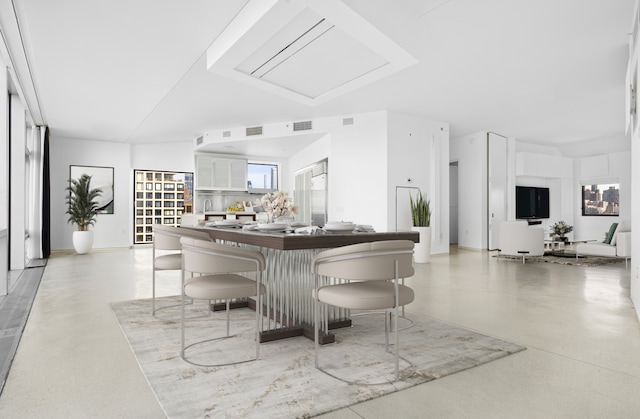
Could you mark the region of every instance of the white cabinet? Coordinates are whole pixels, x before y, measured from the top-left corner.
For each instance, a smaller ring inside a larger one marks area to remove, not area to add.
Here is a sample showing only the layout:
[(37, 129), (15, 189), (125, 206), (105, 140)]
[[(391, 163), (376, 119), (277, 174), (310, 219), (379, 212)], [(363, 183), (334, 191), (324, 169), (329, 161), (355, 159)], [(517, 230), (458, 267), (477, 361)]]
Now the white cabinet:
[(247, 160), (243, 159), (216, 157), (218, 156), (196, 155), (196, 189), (203, 190), (228, 190), (245, 191), (247, 188)]
[(516, 176), (525, 176), (547, 178), (573, 178), (573, 159), (559, 156), (541, 154), (526, 152), (518, 152), (516, 155)]

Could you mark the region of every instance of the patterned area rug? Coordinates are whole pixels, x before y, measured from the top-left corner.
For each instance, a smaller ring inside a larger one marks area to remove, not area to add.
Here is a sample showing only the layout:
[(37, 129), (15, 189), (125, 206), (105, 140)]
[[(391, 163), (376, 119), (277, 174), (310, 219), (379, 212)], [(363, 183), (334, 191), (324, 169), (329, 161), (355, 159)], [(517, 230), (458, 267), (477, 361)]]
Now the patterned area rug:
[[(566, 252), (567, 256), (560, 256), (548, 255), (537, 257), (526, 257), (526, 263), (538, 262), (589, 267), (594, 267), (612, 264), (623, 263), (626, 261), (622, 258), (594, 256), (582, 256), (579, 258), (575, 258), (575, 252)], [(500, 255), (500, 259), (506, 259), (522, 261), (522, 257), (518, 256)], [(496, 254), (494, 257), (498, 257)]]
[[(349, 385), (314, 368), (314, 344), (303, 336), (262, 344), (259, 361), (220, 367), (197, 367), (183, 361), (179, 356), (180, 334), (180, 321), (164, 321), (151, 317), (151, 300), (136, 300), (112, 304), (112, 308), (133, 350), (142, 369), (168, 418), (212, 417), (221, 418), (311, 417), (423, 383), (519, 352), (524, 347), (446, 324), (429, 318), (412, 314), (407, 316), (416, 323), (411, 328), (408, 319), (401, 319), (401, 356), (416, 365), (416, 372), (406, 380), (392, 384), (368, 385), (361, 384)], [(354, 327), (336, 330), (336, 343), (321, 347), (320, 362), (329, 372), (345, 379), (372, 382), (390, 380), (393, 376), (393, 357), (384, 350), (384, 329), (383, 314), (353, 316)], [(231, 311), (231, 333), (235, 337), (203, 345), (204, 351), (191, 353), (195, 361), (215, 363), (251, 357), (255, 348), (252, 331), (255, 326), (255, 312), (245, 308)], [(222, 311), (211, 315), (188, 321), (187, 343), (224, 334), (225, 316)], [(196, 303), (188, 308), (187, 316), (206, 312), (206, 304)], [(180, 308), (161, 310), (162, 316), (179, 316)], [(401, 374), (411, 371), (407, 363), (400, 361)], [(160, 306), (178, 299), (161, 299)]]

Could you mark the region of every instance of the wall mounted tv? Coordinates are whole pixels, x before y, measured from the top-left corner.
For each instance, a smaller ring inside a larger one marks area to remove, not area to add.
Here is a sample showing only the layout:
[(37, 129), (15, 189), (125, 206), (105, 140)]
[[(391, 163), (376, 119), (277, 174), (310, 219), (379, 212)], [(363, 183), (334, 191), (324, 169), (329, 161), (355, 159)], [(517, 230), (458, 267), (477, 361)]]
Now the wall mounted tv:
[(516, 219), (542, 219), (549, 218), (549, 188), (537, 187), (516, 186)]

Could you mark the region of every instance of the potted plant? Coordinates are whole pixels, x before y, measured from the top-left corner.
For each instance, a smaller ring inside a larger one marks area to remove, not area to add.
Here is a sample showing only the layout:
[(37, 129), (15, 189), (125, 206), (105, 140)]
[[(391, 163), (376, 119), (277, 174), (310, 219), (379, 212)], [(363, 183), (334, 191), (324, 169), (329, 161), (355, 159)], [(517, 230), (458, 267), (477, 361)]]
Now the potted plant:
[(415, 199), (410, 195), (410, 205), (413, 224), (412, 230), (419, 232), (420, 238), (414, 249), (414, 259), (416, 263), (427, 263), (430, 261), (431, 241), (431, 231), (430, 224), (431, 216), (430, 201), (425, 198), (421, 193)]
[(555, 223), (555, 224), (551, 226), (552, 234), (553, 236), (557, 236), (560, 242), (561, 241), (566, 242), (567, 240), (566, 234), (570, 233), (573, 229), (573, 227), (562, 220)]
[(85, 254), (91, 249), (93, 242), (93, 231), (89, 231), (89, 226), (93, 225), (96, 220), (98, 212), (98, 206), (97, 199), (102, 193), (100, 189), (91, 189), (91, 176), (84, 174), (78, 179), (69, 179), (69, 186), (65, 189), (70, 192), (67, 198), (67, 202), (68, 208), (66, 212), (69, 216), (68, 222), (78, 226), (78, 230), (73, 232), (73, 242), (74, 248), (78, 254)]

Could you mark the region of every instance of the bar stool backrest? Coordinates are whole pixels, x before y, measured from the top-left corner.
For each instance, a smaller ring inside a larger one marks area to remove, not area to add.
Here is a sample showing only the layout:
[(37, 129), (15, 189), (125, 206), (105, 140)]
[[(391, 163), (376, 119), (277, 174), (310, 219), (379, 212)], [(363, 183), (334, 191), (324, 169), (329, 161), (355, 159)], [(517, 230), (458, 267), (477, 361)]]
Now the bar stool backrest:
[(158, 250), (181, 250), (181, 243), (180, 241), (181, 237), (189, 237), (212, 241), (208, 233), (178, 227), (168, 226), (158, 224), (153, 226), (154, 234), (154, 247)]
[(395, 261), (398, 260), (398, 278), (406, 278), (415, 275), (412, 261), (414, 244), (411, 240), (389, 240), (345, 246), (324, 251), (314, 256), (312, 263), (316, 274), (331, 277), (352, 280), (388, 280), (396, 278)]
[(258, 251), (221, 244), (197, 239), (189, 237), (183, 237), (181, 240), (182, 245), (183, 265), (185, 272), (215, 274), (263, 271), (265, 267), (265, 259), (263, 254)]

